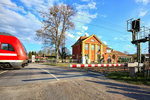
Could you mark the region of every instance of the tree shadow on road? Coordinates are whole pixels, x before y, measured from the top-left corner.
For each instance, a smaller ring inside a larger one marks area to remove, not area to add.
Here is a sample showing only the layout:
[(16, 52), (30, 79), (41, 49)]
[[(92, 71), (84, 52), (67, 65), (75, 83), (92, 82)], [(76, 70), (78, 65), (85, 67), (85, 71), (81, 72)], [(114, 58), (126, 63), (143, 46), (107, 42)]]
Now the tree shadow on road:
[(98, 81), (86, 80), (86, 81), (95, 83), (99, 84), (104, 85), (109, 89), (113, 89), (106, 92), (114, 94), (119, 94), (132, 98), (139, 100), (150, 100), (150, 88), (143, 88), (138, 86), (128, 85), (117, 83), (106, 82)]

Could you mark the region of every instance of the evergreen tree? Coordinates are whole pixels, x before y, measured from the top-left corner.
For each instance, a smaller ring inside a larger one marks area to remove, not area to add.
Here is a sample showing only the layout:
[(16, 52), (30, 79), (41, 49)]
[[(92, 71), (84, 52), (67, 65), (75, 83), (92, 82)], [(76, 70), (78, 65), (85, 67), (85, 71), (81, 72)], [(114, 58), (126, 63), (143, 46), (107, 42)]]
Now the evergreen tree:
[(31, 59), (32, 58), (32, 54), (30, 50), (28, 55), (29, 59)]

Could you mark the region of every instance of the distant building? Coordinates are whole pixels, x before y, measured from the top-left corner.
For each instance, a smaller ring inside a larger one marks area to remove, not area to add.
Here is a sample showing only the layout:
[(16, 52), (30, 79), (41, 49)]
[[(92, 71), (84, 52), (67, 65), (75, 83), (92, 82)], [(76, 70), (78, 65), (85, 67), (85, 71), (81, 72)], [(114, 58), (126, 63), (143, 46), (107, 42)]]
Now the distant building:
[(78, 62), (81, 63), (85, 63), (83, 64), (88, 63), (116, 63), (118, 62), (120, 58), (125, 58), (131, 60), (131, 56), (129, 56), (124, 53), (118, 51), (114, 51), (114, 50), (110, 48), (97, 38), (95, 34), (92, 35), (88, 37), (86, 36), (81, 36), (73, 46), (72, 44), (72, 58)]

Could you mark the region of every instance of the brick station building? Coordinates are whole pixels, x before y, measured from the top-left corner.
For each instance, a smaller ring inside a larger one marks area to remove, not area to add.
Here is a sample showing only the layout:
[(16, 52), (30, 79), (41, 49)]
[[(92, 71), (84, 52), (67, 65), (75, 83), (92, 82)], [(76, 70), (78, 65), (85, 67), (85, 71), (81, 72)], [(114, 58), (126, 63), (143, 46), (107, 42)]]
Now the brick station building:
[(92, 35), (88, 37), (86, 36), (81, 36), (73, 46), (72, 44), (72, 58), (78, 62), (81, 63), (85, 64), (86, 63), (116, 63), (118, 62), (120, 58), (124, 57), (125, 59), (129, 59), (131, 62), (131, 56), (129, 56), (124, 53), (118, 51), (114, 51), (114, 50), (110, 48), (101, 41), (99, 40), (95, 34)]

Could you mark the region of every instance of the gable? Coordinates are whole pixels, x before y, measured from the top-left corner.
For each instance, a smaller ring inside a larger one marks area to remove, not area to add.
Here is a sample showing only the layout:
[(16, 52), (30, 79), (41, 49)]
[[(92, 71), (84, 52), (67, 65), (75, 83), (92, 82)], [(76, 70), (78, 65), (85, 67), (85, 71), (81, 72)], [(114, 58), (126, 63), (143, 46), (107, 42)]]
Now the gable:
[(96, 36), (95, 34), (94, 34), (90, 36), (84, 40), (83, 41), (83, 42), (88, 43), (99, 43), (104, 45), (102, 46), (107, 46), (99, 40)]
[(85, 40), (85, 43), (90, 43), (88, 42), (93, 43), (99, 43), (101, 42), (94, 37), (96, 36), (91, 36), (93, 37), (89, 37), (89, 38)]

